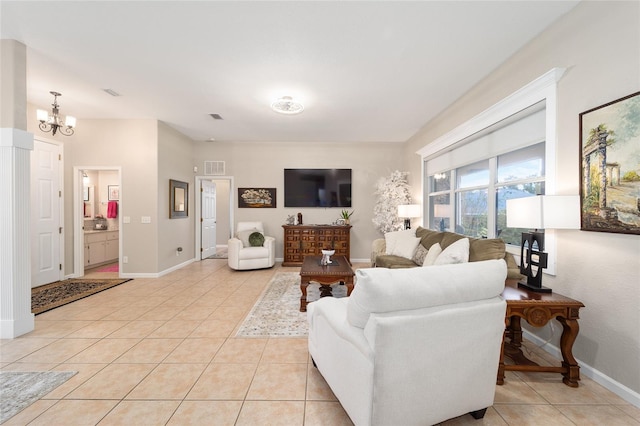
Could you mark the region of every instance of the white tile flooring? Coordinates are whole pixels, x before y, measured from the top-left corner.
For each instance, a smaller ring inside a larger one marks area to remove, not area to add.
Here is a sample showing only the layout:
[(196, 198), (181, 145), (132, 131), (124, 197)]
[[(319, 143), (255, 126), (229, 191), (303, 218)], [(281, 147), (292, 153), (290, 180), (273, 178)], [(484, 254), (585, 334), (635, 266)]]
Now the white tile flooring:
[[(35, 331), (16, 339), (0, 341), (0, 369), (8, 371), (51, 370), (78, 371), (77, 375), (8, 421), (4, 425), (292, 425), (348, 425), (352, 424), (323, 379), (311, 364), (304, 338), (235, 338), (235, 331), (275, 272), (299, 270), (279, 266), (266, 270), (237, 272), (229, 269), (224, 259), (198, 262), (158, 279), (137, 279), (73, 303), (36, 316)], [(587, 378), (576, 389), (565, 386), (557, 374), (525, 374), (508, 372), (505, 386), (496, 386), (495, 405), (488, 410), (484, 419), (477, 421), (467, 415), (446, 421), (446, 425), (640, 425), (640, 410)], [(545, 363), (558, 362), (541, 350), (527, 343), (532, 359)], [(108, 278), (118, 274), (100, 273)]]

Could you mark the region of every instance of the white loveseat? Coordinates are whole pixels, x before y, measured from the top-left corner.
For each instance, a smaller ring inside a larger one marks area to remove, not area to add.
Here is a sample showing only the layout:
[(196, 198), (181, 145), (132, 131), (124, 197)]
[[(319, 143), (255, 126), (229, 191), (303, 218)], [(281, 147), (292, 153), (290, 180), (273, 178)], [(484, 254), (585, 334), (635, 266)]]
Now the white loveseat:
[[(275, 238), (270, 236), (265, 236), (262, 222), (238, 222), (236, 236), (228, 240), (228, 263), (229, 267), (235, 270), (247, 270), (273, 267), (275, 263)], [(249, 241), (250, 237), (255, 232), (259, 232), (265, 238), (261, 246), (251, 246)]]
[(405, 269), (374, 268), (357, 270), (355, 288), (349, 298), (323, 298), (308, 305), (309, 336), (308, 340), (309, 350), (315, 364), (355, 425), (431, 425), (469, 412), (477, 418), (483, 417), (485, 409), (493, 404), (501, 344), (505, 325), (506, 303), (501, 297), (507, 272), (505, 260), (488, 260), (469, 263)]

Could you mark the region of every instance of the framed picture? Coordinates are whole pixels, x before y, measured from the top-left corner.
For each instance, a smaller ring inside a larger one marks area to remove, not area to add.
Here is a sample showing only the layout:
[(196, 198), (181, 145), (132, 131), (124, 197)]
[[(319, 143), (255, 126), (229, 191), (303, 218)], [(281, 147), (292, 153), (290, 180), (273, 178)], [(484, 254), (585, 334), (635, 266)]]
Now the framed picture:
[(107, 186), (108, 190), (108, 200), (111, 201), (119, 201), (120, 196), (119, 195), (119, 185), (109, 185)]
[(276, 208), (276, 188), (238, 188), (238, 208)]
[(640, 234), (640, 91), (584, 112), (579, 115), (580, 129), (580, 174), (581, 230), (617, 233)]
[(188, 183), (171, 179), (170, 181), (169, 219), (177, 218), (184, 218), (188, 217)]

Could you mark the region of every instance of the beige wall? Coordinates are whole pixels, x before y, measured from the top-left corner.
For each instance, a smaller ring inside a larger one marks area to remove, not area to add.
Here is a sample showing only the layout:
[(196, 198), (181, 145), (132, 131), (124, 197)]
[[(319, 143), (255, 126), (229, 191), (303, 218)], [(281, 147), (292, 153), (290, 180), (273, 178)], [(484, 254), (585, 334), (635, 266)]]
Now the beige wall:
[[(188, 138), (162, 122), (158, 122), (158, 179), (156, 191), (158, 200), (157, 215), (158, 237), (158, 253), (159, 271), (164, 271), (194, 258), (195, 244), (195, 191), (192, 152), (192, 141)], [(188, 218), (169, 218), (169, 179), (171, 179), (189, 183)], [(178, 247), (182, 247), (182, 251), (176, 255)]]
[[(562, 67), (568, 69), (558, 85), (558, 103), (557, 192), (563, 194), (579, 194), (579, 138), (578, 117), (579, 113), (635, 92), (640, 86), (640, 2), (582, 2), (571, 12), (497, 69), (436, 119), (426, 125), (406, 146), (406, 156), (413, 179), (420, 175), (420, 158), (414, 153), (430, 142), (468, 120), (554, 67)], [(586, 306), (581, 312), (580, 333), (574, 347), (576, 358), (636, 392), (640, 392), (640, 285), (640, 236), (567, 230), (558, 232), (558, 268), (556, 277), (545, 276), (546, 284), (557, 292), (582, 301)], [(553, 340), (557, 344), (560, 331), (557, 326)], [(532, 330), (546, 338), (548, 331)]]
[[(354, 143), (336, 144), (330, 143), (310, 144), (288, 143), (249, 143), (195, 142), (194, 157), (199, 170), (203, 170), (204, 161), (226, 161), (226, 174), (235, 178), (235, 199), (234, 214), (236, 223), (240, 221), (260, 220), (264, 222), (266, 234), (276, 237), (276, 258), (283, 258), (283, 225), (288, 215), (295, 215), (301, 211), (304, 224), (324, 224), (334, 222), (339, 216), (340, 208), (284, 208), (284, 184), (283, 169), (288, 168), (351, 168), (353, 183), (353, 208), (355, 212), (351, 219), (351, 259), (370, 259), (371, 242), (382, 235), (375, 230), (372, 220), (374, 201), (373, 194), (377, 180), (402, 167), (402, 145), (390, 143), (380, 143), (374, 144)], [(277, 207), (273, 209), (261, 209), (237, 208), (237, 191), (238, 187), (264, 187), (277, 189)]]

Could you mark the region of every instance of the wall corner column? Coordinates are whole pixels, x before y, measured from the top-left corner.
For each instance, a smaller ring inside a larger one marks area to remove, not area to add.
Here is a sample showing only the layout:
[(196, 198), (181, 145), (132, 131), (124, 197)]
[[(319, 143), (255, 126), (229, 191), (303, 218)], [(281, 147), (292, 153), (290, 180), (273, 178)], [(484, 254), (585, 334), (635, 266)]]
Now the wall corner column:
[(0, 191), (3, 201), (0, 205), (0, 338), (14, 338), (34, 330), (35, 323), (34, 316), (31, 312), (31, 282), (30, 215), (30, 152), (33, 148), (33, 135), (20, 129), (2, 128), (0, 132)]

